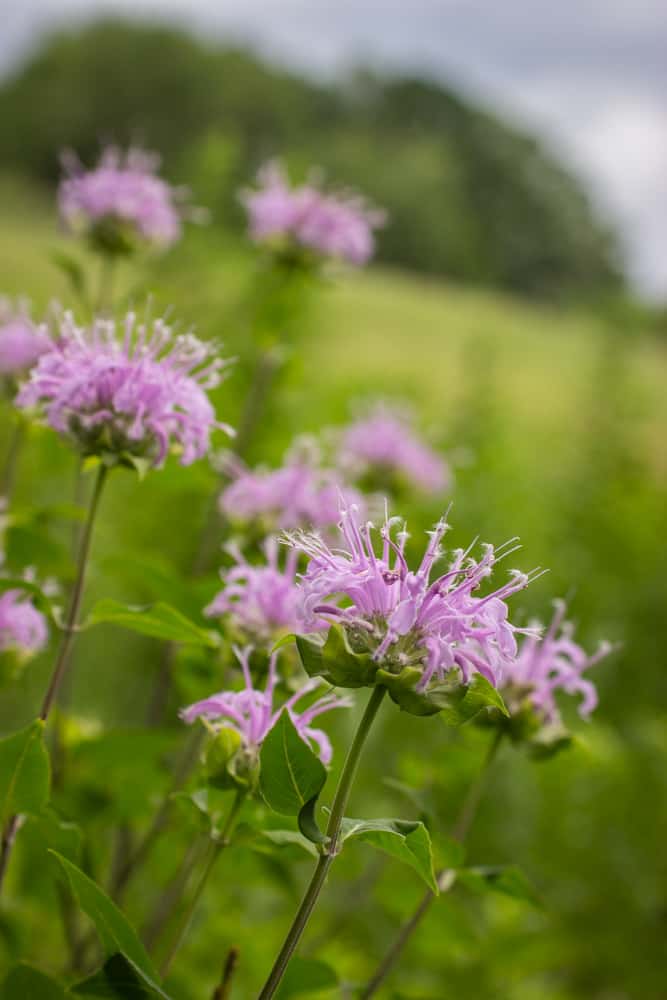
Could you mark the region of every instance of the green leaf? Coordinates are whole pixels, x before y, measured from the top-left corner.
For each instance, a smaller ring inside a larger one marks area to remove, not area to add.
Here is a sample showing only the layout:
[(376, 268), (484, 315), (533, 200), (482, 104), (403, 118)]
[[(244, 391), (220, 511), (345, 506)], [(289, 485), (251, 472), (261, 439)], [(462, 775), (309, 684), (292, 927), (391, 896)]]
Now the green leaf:
[(318, 795), (307, 801), (298, 815), (298, 825), (301, 832), (311, 843), (323, 845), (329, 843), (330, 838), (319, 829), (315, 815), (315, 810), (318, 799)]
[(218, 647), (219, 639), (215, 632), (200, 627), (171, 606), (162, 602), (144, 606), (129, 606), (112, 599), (103, 599), (95, 604), (85, 625), (95, 625), (105, 623), (112, 623), (144, 635), (172, 642), (211, 647)]
[(65, 988), (50, 977), (27, 965), (20, 963), (10, 970), (0, 989), (0, 1000), (65, 1000), (66, 996)]
[(297, 640), (297, 636), (293, 633), (288, 633), (277, 640), (271, 649), (270, 653), (274, 653), (282, 648), (288, 645), (294, 644)]
[(369, 653), (354, 653), (349, 645), (345, 632), (341, 627), (331, 625), (325, 642), (302, 636), (296, 636), (297, 648), (304, 668), (310, 677), (322, 677), (335, 686), (352, 688), (374, 685), (378, 666)]
[(499, 691), (484, 677), (476, 672), (468, 685), (461, 685), (460, 698), (448, 696), (444, 697), (441, 709), (441, 716), (448, 725), (459, 726), (475, 717), (481, 711), (488, 708), (498, 709), (504, 716), (509, 717), (509, 713)]
[(168, 995), (125, 955), (118, 953), (113, 955), (105, 962), (104, 966), (90, 977), (71, 988), (70, 992), (77, 995), (114, 1000), (169, 1000)]
[(49, 758), (44, 742), (44, 723), (39, 720), (16, 733), (0, 740), (0, 824), (4, 825), (11, 816), (23, 813), (39, 813), (48, 802), (50, 787), (50, 767)]
[(260, 789), (267, 804), (276, 812), (288, 815), (298, 815), (306, 803), (318, 796), (324, 785), (327, 773), (319, 758), (300, 737), (291, 720), (288, 712), (284, 710), (275, 726), (271, 730), (263, 742), (260, 753)]
[(423, 823), (416, 821), (406, 821), (398, 819), (387, 819), (367, 820), (344, 818), (341, 829), (341, 838), (343, 842), (352, 838), (361, 840), (403, 862), (413, 868), (435, 894), (439, 893), (434, 869), (431, 842), (429, 834)]
[(336, 987), (339, 983), (338, 977), (334, 969), (326, 963), (319, 960), (295, 957), (291, 961), (286, 971), (276, 995), (276, 1000), (286, 1000), (299, 995)]
[(459, 869), (458, 879), (471, 890), (482, 893), (488, 892), (499, 893), (517, 899), (526, 901), (539, 908), (543, 905), (533, 886), (528, 878), (520, 868), (513, 866), (482, 866)]
[(42, 850), (51, 848), (76, 863), (80, 855), (82, 842), (82, 832), (80, 827), (75, 823), (65, 820), (58, 815), (55, 810), (47, 806), (40, 815), (31, 817), (26, 829), (26, 833), (34, 833), (41, 846)]
[(289, 853), (296, 857), (305, 853), (313, 857), (319, 856), (315, 846), (300, 833), (294, 830), (278, 829), (255, 830), (245, 824), (236, 829), (235, 842), (241, 846), (246, 846), (260, 854), (271, 855)]
[(76, 866), (55, 851), (50, 851), (60, 864), (67, 878), (71, 888), (81, 907), (94, 923), (104, 950), (110, 956), (120, 951), (150, 979), (158, 979), (150, 959), (132, 926), (118, 908), (96, 884)]

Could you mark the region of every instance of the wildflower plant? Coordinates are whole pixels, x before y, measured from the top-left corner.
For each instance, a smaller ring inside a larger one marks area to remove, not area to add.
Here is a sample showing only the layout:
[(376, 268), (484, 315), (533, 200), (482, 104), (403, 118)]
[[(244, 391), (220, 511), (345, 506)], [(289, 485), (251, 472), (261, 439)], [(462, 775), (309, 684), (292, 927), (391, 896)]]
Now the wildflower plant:
[(248, 216), (250, 236), (252, 240), (269, 248), (278, 254), (305, 261), (340, 260), (354, 266), (361, 266), (369, 260), (374, 250), (373, 231), (383, 225), (386, 215), (377, 209), (369, 207), (359, 195), (346, 192), (324, 192), (314, 181), (298, 186), (291, 186), (283, 168), (277, 162), (271, 162), (262, 168), (258, 175), (258, 187), (242, 193), (242, 200)]
[(337, 462), (348, 480), (360, 481), (372, 489), (388, 489), (392, 491), (416, 490), (425, 494), (440, 494), (451, 487), (452, 478), (450, 470), (442, 456), (421, 439), (414, 426), (410, 415), (405, 409), (378, 402), (339, 434)]
[(362, 522), (354, 506), (341, 509), (340, 531), (343, 545), (333, 550), (316, 535), (302, 532), (287, 536), (287, 541), (308, 556), (309, 562), (302, 583), (304, 621), (311, 627), (325, 620), (331, 625), (324, 646), (304, 637), (297, 642), (306, 670), (335, 684), (351, 687), (384, 685), (400, 707), (415, 714), (435, 714), (451, 704), (473, 680), (479, 690), (497, 686), (517, 653), (517, 627), (510, 622), (507, 599), (527, 586), (533, 575), (512, 569), (508, 581), (482, 597), (475, 592), (491, 575), (497, 562), (515, 550), (514, 540), (496, 550), (487, 544), (479, 560), (472, 557), (469, 550), (455, 550), (444, 573), (431, 580), (435, 564), (444, 556), (440, 544), (449, 526), (443, 518), (434, 529), (419, 567), (411, 571), (404, 555), (408, 535), (402, 519), (386, 517), (376, 544), (372, 523)]
[(229, 427), (218, 422), (207, 393), (219, 384), (226, 363), (216, 355), (214, 346), (206, 345), (191, 334), (176, 335), (163, 320), (139, 321), (134, 313), (128, 313), (120, 327), (112, 320), (96, 319), (87, 327), (78, 326), (70, 312), (64, 313), (52, 350), (41, 356), (16, 398), (18, 407), (41, 410), (51, 428), (69, 440), (83, 457), (97, 457), (110, 464), (130, 465), (141, 471), (162, 465), (170, 450), (177, 450), (184, 466), (207, 454), (213, 430)]
[(29, 309), (24, 301), (14, 305), (7, 298), (0, 299), (0, 386), (4, 384), (8, 395), (14, 395), (17, 386), (28, 374), (41, 355), (51, 349), (51, 342), (46, 325), (36, 323), (31, 319)]
[(142, 246), (163, 250), (175, 243), (181, 236), (183, 219), (188, 215), (186, 191), (173, 187), (157, 174), (161, 158), (154, 153), (132, 147), (126, 152), (112, 146), (103, 151), (96, 166), (86, 170), (73, 153), (66, 153), (63, 158), (65, 173), (58, 190), (58, 204), (61, 217), (67, 229), (74, 233), (84, 233), (97, 252), (112, 255), (125, 255)]

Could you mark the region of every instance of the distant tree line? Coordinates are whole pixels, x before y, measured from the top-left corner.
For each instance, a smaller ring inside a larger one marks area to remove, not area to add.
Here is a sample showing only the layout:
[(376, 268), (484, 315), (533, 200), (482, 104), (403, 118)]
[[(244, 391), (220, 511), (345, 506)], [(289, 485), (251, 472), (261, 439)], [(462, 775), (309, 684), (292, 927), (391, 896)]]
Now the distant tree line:
[(137, 140), (162, 152), (168, 174), (188, 181), (222, 224), (241, 221), (236, 191), (268, 157), (283, 156), (298, 177), (312, 164), (318, 164), (332, 182), (357, 187), (389, 211), (390, 223), (379, 238), (379, 259), (414, 270), (491, 285), (549, 299), (601, 297), (623, 288), (614, 236), (594, 213), (579, 183), (532, 138), (435, 82), (414, 78), (382, 77), (359, 71), (328, 87), (267, 64), (248, 52), (207, 44), (175, 28), (116, 20), (101, 20), (74, 31), (55, 34), (0, 90), (0, 155), (3, 165), (51, 182), (57, 174), (59, 149), (69, 145), (91, 162), (106, 139), (122, 143)]

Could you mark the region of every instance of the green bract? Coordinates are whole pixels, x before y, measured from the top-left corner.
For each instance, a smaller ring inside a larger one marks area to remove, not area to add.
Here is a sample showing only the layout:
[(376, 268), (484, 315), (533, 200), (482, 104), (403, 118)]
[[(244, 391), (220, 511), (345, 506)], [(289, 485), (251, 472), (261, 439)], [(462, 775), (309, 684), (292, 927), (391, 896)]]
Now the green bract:
[(499, 692), (480, 673), (475, 673), (468, 684), (461, 683), (459, 670), (452, 670), (444, 681), (431, 683), (424, 692), (417, 690), (423, 672), (416, 666), (399, 667), (395, 661), (376, 661), (369, 652), (355, 652), (343, 627), (332, 625), (324, 642), (316, 637), (296, 636), (296, 643), (304, 668), (311, 677), (321, 677), (334, 686), (353, 688), (381, 685), (386, 688), (392, 700), (404, 711), (419, 716), (442, 714), (446, 722), (452, 725), (459, 725), (471, 719), (484, 709), (492, 708), (503, 717), (509, 715)]

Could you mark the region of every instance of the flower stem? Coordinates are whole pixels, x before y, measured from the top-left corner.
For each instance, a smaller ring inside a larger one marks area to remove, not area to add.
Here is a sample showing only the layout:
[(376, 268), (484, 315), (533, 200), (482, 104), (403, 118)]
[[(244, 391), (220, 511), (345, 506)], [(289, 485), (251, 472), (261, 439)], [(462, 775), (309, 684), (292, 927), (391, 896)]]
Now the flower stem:
[(108, 467), (101, 463), (91, 499), (87, 518), (80, 541), (75, 580), (63, 634), (51, 679), (41, 707), (39, 718), (46, 721), (52, 709), (60, 684), (69, 664), (84, 588), (87, 565), (95, 520), (101, 496), (108, 473)]
[[(107, 466), (101, 465), (98, 474), (79, 550), (75, 580), (66, 621), (56, 660), (49, 684), (38, 718), (46, 723), (53, 706), (61, 682), (69, 663), (84, 587), (86, 570), (95, 519), (108, 470)], [(21, 816), (15, 815), (8, 819), (0, 839), (0, 891), (2, 886), (17, 833), (21, 823)]]
[[(410, 939), (437, 897), (432, 891), (428, 890), (422, 898), (413, 913), (400, 929), (398, 934), (371, 978), (359, 996), (359, 1000), (368, 1000), (375, 995), (394, 967)], [(495, 758), (503, 737), (503, 730), (499, 729), (495, 734), (485, 756), (481, 769), (466, 796), (452, 833), (453, 838), (462, 843), (468, 834), (473, 822), (485, 788), (490, 768)], [(437, 875), (438, 888), (441, 894), (446, 893), (454, 884), (456, 876), (452, 869), (442, 869)]]
[(160, 968), (161, 978), (166, 978), (173, 961), (187, 934), (197, 907), (217, 860), (224, 849), (228, 847), (247, 793), (243, 790), (238, 790), (224, 825), (217, 839), (211, 842), (206, 863), (191, 899), (180, 921), (173, 939), (166, 956)]
[(270, 974), (257, 1000), (269, 1000), (274, 996), (316, 904), (330, 867), (338, 851), (338, 840), (344, 814), (363, 748), (386, 691), (383, 686), (376, 686), (371, 695), (346, 758), (334, 798), (326, 832), (329, 839), (325, 851), (321, 855), (306, 892)]
[(0, 499), (4, 498), (8, 503), (11, 499), (15, 482), (19, 456), (25, 436), (26, 426), (24, 418), (19, 414), (15, 418), (4, 463), (0, 477)]

